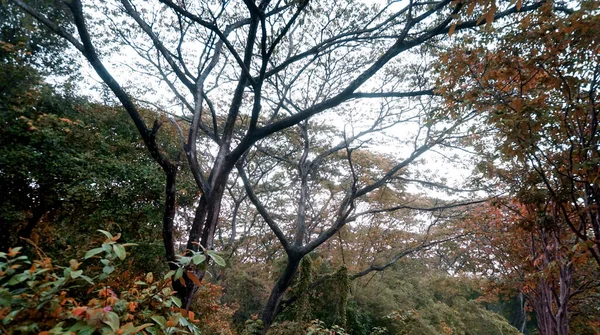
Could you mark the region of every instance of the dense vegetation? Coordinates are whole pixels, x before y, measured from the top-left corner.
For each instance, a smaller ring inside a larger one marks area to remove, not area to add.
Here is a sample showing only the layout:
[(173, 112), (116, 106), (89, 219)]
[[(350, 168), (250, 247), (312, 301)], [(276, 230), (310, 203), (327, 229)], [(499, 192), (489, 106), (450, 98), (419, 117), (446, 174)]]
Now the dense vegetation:
[(600, 334), (600, 138), (597, 91), (600, 72), (600, 4), (596, 1), (521, 1), (470, 0), (388, 3), (285, 1), (178, 1), (136, 2), (127, 0), (84, 3), (80, 1), (10, 0), (0, 4), (0, 334), (425, 334)]

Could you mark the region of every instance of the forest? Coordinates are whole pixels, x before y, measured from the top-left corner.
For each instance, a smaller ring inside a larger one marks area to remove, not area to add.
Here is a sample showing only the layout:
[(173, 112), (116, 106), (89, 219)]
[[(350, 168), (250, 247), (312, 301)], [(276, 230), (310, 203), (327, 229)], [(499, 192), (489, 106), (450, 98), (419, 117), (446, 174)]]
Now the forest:
[(600, 334), (600, 97), (600, 1), (589, 0), (0, 0), (0, 334), (51, 334), (394, 335)]

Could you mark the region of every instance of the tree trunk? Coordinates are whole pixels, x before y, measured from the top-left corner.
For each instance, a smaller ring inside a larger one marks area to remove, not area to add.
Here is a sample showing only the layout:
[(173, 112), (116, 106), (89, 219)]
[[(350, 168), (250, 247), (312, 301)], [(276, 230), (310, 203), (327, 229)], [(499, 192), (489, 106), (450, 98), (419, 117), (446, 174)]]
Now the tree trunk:
[(538, 328), (541, 335), (569, 335), (568, 305), (571, 292), (573, 270), (571, 265), (567, 264), (560, 267), (558, 292), (554, 292), (550, 284), (546, 279), (542, 277), (539, 282), (536, 295), (532, 304), (536, 315)]
[(266, 334), (274, 319), (279, 308), (282, 299), (286, 291), (290, 286), (293, 278), (299, 267), (300, 262), (304, 255), (300, 254), (288, 253), (288, 262), (285, 269), (279, 278), (272, 290), (266, 305), (263, 311), (262, 320), (264, 324), (263, 334)]
[[(209, 195), (203, 194), (196, 211), (186, 248), (197, 251), (199, 249), (198, 242), (204, 248), (208, 250), (213, 249), (215, 231), (218, 224), (220, 209), (230, 171), (222, 167), (220, 172), (215, 173), (214, 181), (211, 182), (211, 191)], [(185, 286), (178, 282), (174, 282), (173, 286), (182, 301), (182, 307), (189, 311), (195, 293), (198, 289), (196, 284), (184, 275)], [(205, 274), (205, 271), (194, 271), (197, 277), (202, 280)]]
[(177, 166), (171, 165), (163, 168), (166, 177), (165, 192), (165, 206), (163, 214), (163, 223), (162, 232), (163, 242), (165, 249), (165, 253), (167, 261), (169, 264), (169, 268), (173, 266), (172, 262), (176, 261), (174, 244), (173, 229), (174, 221), (176, 210), (176, 188)]
[(17, 242), (16, 240), (17, 245), (25, 245), (25, 241), (21, 238), (29, 239), (30, 238), (34, 228), (35, 228), (41, 219), (48, 211), (45, 205), (41, 204), (33, 209), (31, 217), (27, 221), (26, 226), (19, 230), (17, 234)]
[(559, 335), (567, 335), (569, 332), (568, 305), (571, 293), (570, 289), (572, 285), (573, 269), (572, 265), (568, 264), (560, 268), (560, 277), (559, 279), (560, 283), (559, 287), (558, 306), (558, 310), (556, 316), (558, 332)]
[(525, 307), (525, 298), (523, 293), (520, 291), (517, 297), (517, 302), (518, 306), (514, 313), (511, 324), (516, 328), (522, 333), (524, 333), (526, 328), (527, 320), (527, 313)]

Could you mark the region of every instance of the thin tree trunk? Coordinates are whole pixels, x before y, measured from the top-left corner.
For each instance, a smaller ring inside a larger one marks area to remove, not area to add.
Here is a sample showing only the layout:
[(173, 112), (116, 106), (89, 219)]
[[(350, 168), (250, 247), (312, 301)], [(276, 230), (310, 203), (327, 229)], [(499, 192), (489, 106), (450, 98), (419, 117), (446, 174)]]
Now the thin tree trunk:
[(30, 238), (34, 228), (35, 228), (41, 219), (48, 211), (44, 205), (40, 205), (33, 209), (31, 217), (27, 220), (27, 224), (23, 228), (18, 231), (17, 236), (17, 242), (16, 240), (17, 245), (24, 245), (25, 243), (22, 238), (28, 239)]
[(172, 262), (176, 261), (173, 232), (174, 221), (176, 209), (176, 187), (177, 167), (171, 164), (170, 166), (163, 168), (166, 177), (165, 194), (165, 206), (163, 214), (163, 226), (162, 231), (163, 243), (165, 247), (165, 252), (166, 258), (169, 263), (169, 267), (173, 266)]

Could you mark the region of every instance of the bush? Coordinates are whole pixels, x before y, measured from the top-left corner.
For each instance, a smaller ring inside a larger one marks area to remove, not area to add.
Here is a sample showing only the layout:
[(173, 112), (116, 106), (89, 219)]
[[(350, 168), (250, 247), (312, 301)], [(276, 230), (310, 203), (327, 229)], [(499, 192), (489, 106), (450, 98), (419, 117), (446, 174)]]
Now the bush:
[[(29, 333), (50, 334), (91, 334), (96, 333), (107, 334), (172, 334), (178, 332), (199, 334), (199, 320), (195, 320), (194, 313), (180, 309), (181, 303), (171, 288), (171, 280), (181, 276), (181, 271), (171, 271), (161, 280), (155, 281), (152, 273), (145, 274), (145, 278), (123, 284), (123, 288), (118, 293), (105, 283), (114, 277), (116, 264), (126, 258), (126, 248), (133, 245), (116, 243), (120, 236), (113, 236), (105, 231), (100, 231), (107, 237), (101, 247), (89, 250), (82, 261), (72, 259), (66, 267), (53, 266), (51, 259), (35, 246), (39, 258), (32, 261), (27, 256), (21, 255), (21, 248), (12, 248), (6, 253), (0, 251), (0, 333), (15, 334)], [(94, 272), (92, 261), (99, 260), (100, 267), (96, 266), (98, 275), (88, 275)], [(84, 270), (81, 266), (85, 263), (89, 269)]]

